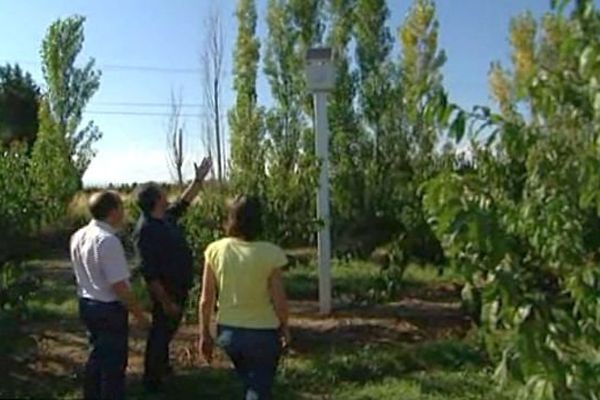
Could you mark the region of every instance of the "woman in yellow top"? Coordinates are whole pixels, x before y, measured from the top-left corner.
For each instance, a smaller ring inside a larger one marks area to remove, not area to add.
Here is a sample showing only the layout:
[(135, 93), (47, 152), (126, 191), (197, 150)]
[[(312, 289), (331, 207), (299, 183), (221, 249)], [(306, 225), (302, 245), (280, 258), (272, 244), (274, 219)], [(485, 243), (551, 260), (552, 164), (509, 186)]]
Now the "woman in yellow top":
[(288, 262), (284, 252), (272, 243), (256, 241), (261, 229), (261, 212), (258, 198), (239, 196), (230, 204), (226, 230), (227, 237), (210, 244), (205, 251), (205, 264), (203, 278), (203, 287), (200, 302), (201, 331), (200, 336), (200, 349), (204, 358), (211, 363), (214, 344), (209, 327), (218, 292), (218, 310), (217, 317), (218, 331), (217, 344), (223, 348), (232, 361), (239, 376), (243, 382), (246, 400), (270, 399), (272, 387), (282, 347), (282, 340), (289, 344), (288, 307), (282, 280), (281, 268)]

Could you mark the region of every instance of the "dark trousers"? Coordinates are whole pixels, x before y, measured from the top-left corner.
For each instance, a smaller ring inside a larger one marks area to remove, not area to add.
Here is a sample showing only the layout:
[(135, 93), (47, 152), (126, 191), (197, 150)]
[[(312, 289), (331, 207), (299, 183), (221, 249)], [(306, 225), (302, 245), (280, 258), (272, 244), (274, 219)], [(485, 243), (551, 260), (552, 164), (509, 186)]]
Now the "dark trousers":
[(244, 386), (244, 400), (267, 400), (272, 399), (272, 388), (281, 352), (281, 344), (279, 335), (277, 330), (250, 329), (230, 327), (221, 325), (218, 328), (217, 344), (223, 348), (232, 361), (236, 371)]
[[(152, 389), (158, 389), (162, 383), (166, 373), (170, 370), (169, 353), (169, 346), (181, 322), (182, 314), (176, 318), (169, 316), (165, 313), (161, 304), (157, 301), (153, 301), (152, 316), (152, 325), (147, 340), (145, 356), (145, 362), (144, 383), (147, 388)], [(183, 313), (186, 300), (186, 296), (171, 296), (177, 303), (180, 307)]]
[(84, 323), (88, 331), (91, 350), (85, 370), (84, 385), (84, 399), (125, 399), (125, 374), (128, 358), (128, 313), (125, 307), (119, 302), (107, 303), (86, 299), (80, 299), (79, 304), (80, 317)]

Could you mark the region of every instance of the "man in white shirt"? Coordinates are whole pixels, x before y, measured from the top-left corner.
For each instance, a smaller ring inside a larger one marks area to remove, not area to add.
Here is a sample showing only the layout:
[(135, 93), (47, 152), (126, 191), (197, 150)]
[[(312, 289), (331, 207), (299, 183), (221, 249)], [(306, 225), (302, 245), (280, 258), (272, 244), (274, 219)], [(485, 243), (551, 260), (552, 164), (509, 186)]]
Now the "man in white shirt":
[(104, 191), (93, 195), (90, 199), (89, 207), (93, 220), (74, 234), (71, 239), (70, 252), (77, 283), (80, 316), (87, 328), (92, 349), (85, 369), (84, 399), (123, 399), (125, 395), (125, 373), (128, 356), (128, 310), (145, 327), (149, 326), (149, 322), (131, 291), (129, 283), (130, 274), (122, 244), (116, 235), (124, 220), (124, 212), (122, 202), (117, 192)]

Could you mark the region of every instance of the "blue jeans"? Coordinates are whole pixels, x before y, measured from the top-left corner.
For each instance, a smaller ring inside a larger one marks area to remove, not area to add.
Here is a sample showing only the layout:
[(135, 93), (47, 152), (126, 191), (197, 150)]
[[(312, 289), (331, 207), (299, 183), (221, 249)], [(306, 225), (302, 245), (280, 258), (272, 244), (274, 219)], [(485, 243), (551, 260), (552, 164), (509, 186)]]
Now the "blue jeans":
[(128, 358), (128, 313), (124, 306), (118, 302), (107, 303), (86, 299), (80, 299), (79, 304), (80, 317), (84, 323), (88, 331), (91, 350), (85, 369), (84, 386), (84, 399), (125, 399), (125, 374)]
[(223, 348), (233, 363), (236, 371), (244, 384), (244, 400), (268, 400), (272, 398), (272, 388), (281, 351), (281, 344), (278, 331), (274, 329), (254, 329), (238, 328), (218, 325), (218, 333), (217, 344)]

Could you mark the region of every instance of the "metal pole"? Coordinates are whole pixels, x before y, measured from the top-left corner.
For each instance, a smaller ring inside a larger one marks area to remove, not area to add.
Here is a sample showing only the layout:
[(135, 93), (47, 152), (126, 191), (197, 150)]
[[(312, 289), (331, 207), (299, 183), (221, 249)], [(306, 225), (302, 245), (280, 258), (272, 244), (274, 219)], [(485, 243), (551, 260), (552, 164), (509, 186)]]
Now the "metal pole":
[(320, 313), (326, 315), (331, 313), (332, 306), (331, 291), (331, 249), (330, 226), (329, 179), (329, 131), (327, 115), (327, 92), (317, 92), (314, 94), (315, 108), (315, 130), (316, 156), (320, 163), (320, 169), (319, 186), (317, 196), (317, 218), (322, 224), (318, 232), (318, 255), (319, 277), (319, 297)]

